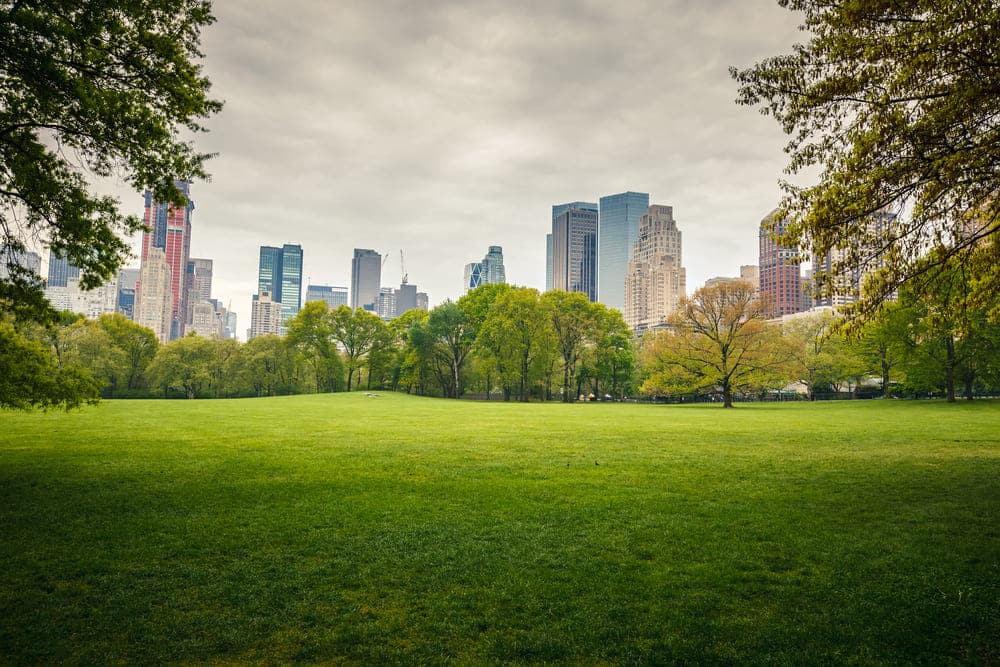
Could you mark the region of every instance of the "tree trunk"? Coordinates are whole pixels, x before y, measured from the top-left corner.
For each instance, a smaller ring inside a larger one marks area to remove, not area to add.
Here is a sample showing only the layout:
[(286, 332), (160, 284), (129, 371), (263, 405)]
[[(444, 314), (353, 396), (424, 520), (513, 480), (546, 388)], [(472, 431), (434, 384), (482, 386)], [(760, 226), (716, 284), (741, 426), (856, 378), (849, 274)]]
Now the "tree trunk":
[(352, 387), (352, 380), (354, 371), (353, 368), (349, 368), (348, 372), (347, 385), (347, 392), (350, 392)]
[(890, 368), (887, 359), (886, 351), (882, 349), (881, 356), (882, 381), (883, 399), (889, 398), (889, 372)]
[(733, 403), (732, 391), (729, 381), (723, 383), (723, 390), (724, 408), (733, 408)]
[(954, 341), (952, 337), (948, 336), (946, 340), (946, 358), (945, 373), (947, 402), (952, 403), (956, 401), (955, 388), (955, 358)]

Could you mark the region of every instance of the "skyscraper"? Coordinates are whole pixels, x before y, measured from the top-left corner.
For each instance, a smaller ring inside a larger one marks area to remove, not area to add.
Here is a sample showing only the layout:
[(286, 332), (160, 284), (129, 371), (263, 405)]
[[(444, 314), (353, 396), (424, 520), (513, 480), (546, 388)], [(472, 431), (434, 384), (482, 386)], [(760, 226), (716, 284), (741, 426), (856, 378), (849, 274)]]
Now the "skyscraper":
[(380, 254), (371, 249), (359, 249), (355, 248), (352, 260), (350, 303), (352, 310), (372, 306), (368, 309), (374, 310), (379, 300), (382, 259)]
[(248, 339), (267, 334), (281, 334), (282, 304), (273, 300), (271, 292), (267, 290), (263, 290), (258, 294), (253, 295), (251, 318), (251, 325), (248, 335)]
[(585, 293), (590, 301), (595, 301), (597, 296), (597, 251), (596, 253), (598, 215), (596, 210), (571, 208), (567, 208), (554, 215), (552, 223), (553, 251), (553, 289)]
[(145, 192), (145, 203), (144, 222), (149, 231), (143, 233), (141, 261), (144, 265), (154, 247), (163, 251), (163, 259), (170, 270), (169, 335), (170, 340), (184, 335), (187, 316), (187, 270), (190, 251), (191, 229), (191, 220), (194, 204), (190, 197), (190, 182), (179, 181), (175, 183), (187, 200), (187, 204), (181, 208), (172, 204), (155, 202), (150, 191)]
[(489, 246), (488, 251), (482, 262), (483, 267), (484, 281), (487, 284), (499, 284), (506, 283), (505, 267), (503, 257), (502, 246)]
[(629, 192), (600, 197), (600, 211), (598, 241), (598, 300), (607, 306), (621, 310), (624, 305), (624, 292), (625, 278), (633, 247), (637, 237), (640, 219), (649, 209), (649, 193)]
[(668, 316), (677, 309), (686, 291), (686, 272), (682, 265), (682, 253), (681, 232), (677, 227), (670, 206), (652, 205), (641, 219), (625, 282), (623, 317), (630, 327), (638, 332), (664, 324)]
[(481, 262), (473, 262), (465, 265), (464, 274), (463, 285), (465, 292), (473, 290), (483, 284), (483, 266)]
[(67, 287), (69, 278), (80, 278), (80, 269), (68, 262), (67, 258), (54, 251), (50, 251), (49, 256), (47, 287)]
[(267, 292), (272, 303), (280, 303), (282, 312), (279, 333), (283, 334), (289, 320), (297, 314), (301, 308), (302, 288), (302, 266), (303, 252), (301, 246), (296, 244), (285, 244), (281, 247), (261, 246), (259, 251), (258, 296)]
[(759, 275), (760, 279), (759, 294), (764, 303), (765, 312), (774, 318), (798, 312), (802, 309), (802, 287), (799, 261), (797, 257), (797, 249), (780, 245), (771, 238), (772, 234), (779, 235), (785, 232), (785, 220), (776, 218), (777, 210), (773, 210), (761, 221), (759, 233)]
[(151, 245), (144, 254), (135, 301), (133, 319), (137, 324), (152, 329), (161, 343), (170, 341), (172, 323), (172, 297), (171, 288), (173, 283), (170, 268), (162, 248)]
[(467, 264), (465, 268), (464, 291), (470, 291), (483, 284), (495, 284), (506, 283), (505, 268), (503, 261), (502, 246), (489, 246), (487, 254), (481, 262)]
[(339, 306), (348, 304), (348, 291), (346, 287), (340, 287), (324, 285), (307, 285), (306, 302), (319, 301), (325, 302), (331, 311)]

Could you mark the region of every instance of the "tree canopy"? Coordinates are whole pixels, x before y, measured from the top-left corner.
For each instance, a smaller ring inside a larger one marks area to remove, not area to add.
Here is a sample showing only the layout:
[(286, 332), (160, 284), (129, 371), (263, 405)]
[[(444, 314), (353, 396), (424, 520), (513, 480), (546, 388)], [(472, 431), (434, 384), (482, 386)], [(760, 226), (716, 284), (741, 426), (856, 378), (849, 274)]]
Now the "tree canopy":
[[(850, 268), (868, 274), (862, 299), (847, 312), (856, 321), (874, 316), (876, 308), (903, 283), (923, 278), (932, 266), (969, 261), (978, 254), (983, 289), (1000, 289), (1000, 121), (1000, 6), (993, 0), (967, 0), (960, 2), (869, 0), (862, 2), (829, 2), (821, 0), (778, 0), (781, 6), (803, 13), (808, 43), (794, 45), (791, 53), (768, 58), (748, 69), (730, 71), (740, 85), (739, 104), (759, 106), (764, 114), (775, 117), (788, 135), (789, 174), (819, 170), (818, 182), (805, 188), (783, 182), (785, 194), (780, 210), (789, 222), (782, 240), (821, 257), (835, 249), (844, 254), (831, 273), (817, 276), (817, 285), (824, 294), (835, 290), (837, 275)], [(941, 252), (927, 253), (928, 247), (938, 247)]]
[[(134, 215), (122, 215), (116, 198), (94, 194), (90, 177), (119, 177), (137, 190), (150, 189), (157, 200), (185, 203), (175, 179), (207, 178), (203, 165), (209, 155), (198, 152), (181, 134), (203, 131), (200, 120), (221, 109), (221, 103), (209, 97), (210, 81), (200, 73), (200, 30), (214, 21), (209, 0), (103, 0), (99, 1), (45, 0), (40, 2), (0, 1), (0, 248), (11, 255), (38, 241), (81, 268), (81, 287), (96, 287), (115, 274), (131, 251), (123, 237), (141, 229), (142, 221)], [(42, 285), (36, 277), (17, 272), (9, 279), (0, 279), (0, 309), (13, 311), (22, 319), (51, 319), (52, 313), (42, 297)]]

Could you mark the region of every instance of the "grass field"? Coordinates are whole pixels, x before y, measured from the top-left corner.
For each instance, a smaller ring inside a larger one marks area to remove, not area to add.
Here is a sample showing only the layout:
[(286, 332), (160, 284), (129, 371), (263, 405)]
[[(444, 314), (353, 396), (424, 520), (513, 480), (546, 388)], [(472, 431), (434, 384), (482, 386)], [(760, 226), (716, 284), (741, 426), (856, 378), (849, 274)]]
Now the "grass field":
[(727, 412), (716, 406), (492, 404), (356, 394), (222, 401), (118, 401), (71, 413), (0, 413), (0, 663), (326, 662), (401, 663), (421, 662), (792, 663), (1000, 662), (1000, 403), (876, 402), (746, 405)]

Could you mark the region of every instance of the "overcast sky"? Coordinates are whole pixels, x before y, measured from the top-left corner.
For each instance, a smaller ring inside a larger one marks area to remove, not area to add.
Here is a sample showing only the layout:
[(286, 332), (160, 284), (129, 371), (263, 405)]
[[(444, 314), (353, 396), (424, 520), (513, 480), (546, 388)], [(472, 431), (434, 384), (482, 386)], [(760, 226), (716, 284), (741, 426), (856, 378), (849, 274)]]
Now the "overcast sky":
[[(401, 248), (410, 282), (429, 293), (432, 305), (460, 296), (464, 264), (482, 259), (489, 245), (503, 246), (508, 282), (544, 288), (546, 234), (551, 228), (551, 205), (633, 190), (649, 193), (651, 203), (671, 205), (681, 230), (689, 293), (715, 275), (738, 275), (739, 264), (756, 264), (758, 222), (776, 204), (784, 165), (784, 137), (776, 122), (734, 102), (737, 87), (726, 71), (788, 50), (799, 39), (798, 17), (770, 0), (463, 1), (216, 0), (216, 22), (203, 33), (204, 66), (225, 109), (207, 123), (211, 132), (198, 138), (199, 148), (220, 154), (207, 165), (213, 181), (193, 184), (194, 211), (191, 255), (215, 260), (213, 294), (238, 312), (241, 339), (250, 323), (250, 299), (256, 288), (259, 245), (299, 243), (304, 251), (303, 296), (306, 282), (349, 286), (352, 249), (369, 247), (391, 255), (383, 272), (383, 286), (399, 286)], [(122, 194), (123, 209), (141, 214), (141, 195)]]

